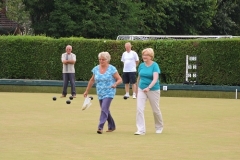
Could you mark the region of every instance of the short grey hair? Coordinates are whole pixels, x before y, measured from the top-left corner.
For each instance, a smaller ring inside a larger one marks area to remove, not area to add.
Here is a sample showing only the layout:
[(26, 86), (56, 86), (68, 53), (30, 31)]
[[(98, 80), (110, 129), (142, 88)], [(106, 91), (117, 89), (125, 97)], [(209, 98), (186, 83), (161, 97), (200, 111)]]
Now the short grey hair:
[(67, 45), (66, 48), (66, 49), (69, 48), (72, 50), (72, 46), (71, 45)]
[(109, 63), (111, 59), (111, 58), (110, 54), (107, 52), (101, 52), (98, 54), (98, 58), (104, 57), (102, 58), (106, 59)]

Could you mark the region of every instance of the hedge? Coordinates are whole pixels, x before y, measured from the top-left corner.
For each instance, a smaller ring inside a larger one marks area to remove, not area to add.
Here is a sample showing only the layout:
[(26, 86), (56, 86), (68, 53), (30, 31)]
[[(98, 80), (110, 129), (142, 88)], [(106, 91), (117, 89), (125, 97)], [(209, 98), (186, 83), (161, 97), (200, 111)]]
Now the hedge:
[[(122, 54), (125, 50), (124, 45), (127, 41), (100, 39), (88, 39), (73, 37), (56, 39), (43, 36), (0, 36), (0, 64), (1, 66), (0, 79), (27, 79), (62, 80), (62, 71), (61, 54), (65, 52), (65, 47), (69, 44), (73, 46), (73, 53), (75, 53), (77, 57), (77, 61), (75, 66), (76, 72), (76, 81), (86, 81), (92, 76), (91, 69), (98, 64), (98, 53), (102, 51), (108, 51), (111, 55), (111, 63), (116, 67), (121, 75), (123, 65), (120, 59)], [(174, 84), (184, 83), (186, 66), (186, 55), (197, 55), (197, 83), (207, 85), (240, 85), (240, 76), (239, 72), (240, 68), (240, 39), (233, 38), (231, 39), (205, 39), (183, 40), (165, 40), (143, 41), (132, 41), (133, 48), (138, 54), (141, 61), (141, 52), (144, 48), (151, 47), (155, 50), (155, 56), (154, 60), (158, 63), (162, 71), (161, 78), (161, 83)]]

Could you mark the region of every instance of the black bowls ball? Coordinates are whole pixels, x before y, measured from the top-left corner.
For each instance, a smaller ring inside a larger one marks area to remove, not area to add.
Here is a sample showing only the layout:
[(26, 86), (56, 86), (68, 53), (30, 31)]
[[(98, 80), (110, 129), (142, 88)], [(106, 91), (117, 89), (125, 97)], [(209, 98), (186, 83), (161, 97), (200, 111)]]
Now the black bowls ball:
[(69, 100), (67, 100), (66, 103), (69, 104), (72, 102)]
[(93, 97), (92, 96), (88, 97), (92, 99), (90, 100), (93, 100)]

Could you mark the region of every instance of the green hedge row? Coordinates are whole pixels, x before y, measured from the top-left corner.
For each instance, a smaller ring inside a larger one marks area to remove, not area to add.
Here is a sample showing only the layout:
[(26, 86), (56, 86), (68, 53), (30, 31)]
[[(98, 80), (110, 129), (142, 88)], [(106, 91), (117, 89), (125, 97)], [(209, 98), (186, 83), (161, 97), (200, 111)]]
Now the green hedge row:
[[(98, 39), (70, 38), (65, 38), (55, 39), (43, 36), (0, 36), (0, 63), (1, 67), (0, 78), (13, 79), (33, 79), (56, 80), (62, 80), (62, 72), (61, 54), (65, 52), (65, 46), (69, 44), (73, 46), (73, 53), (75, 53), (77, 57), (77, 61), (75, 66), (76, 70), (76, 81), (87, 81), (91, 76), (91, 69), (98, 64), (98, 53), (102, 51), (108, 51), (111, 55), (111, 64), (116, 66), (121, 75), (123, 65), (120, 60), (122, 54), (125, 50), (124, 45), (126, 41), (122, 41)], [(185, 79), (186, 63), (186, 55), (197, 55), (197, 72), (198, 76), (197, 79), (199, 84), (212, 85), (240, 85), (240, 39), (206, 39), (204, 40), (168, 40), (146, 41), (132, 41), (133, 48), (139, 55), (140, 60), (141, 58), (141, 51), (147, 47), (152, 47), (155, 51), (155, 60), (159, 63), (162, 73), (160, 82), (170, 84), (184, 83)]]

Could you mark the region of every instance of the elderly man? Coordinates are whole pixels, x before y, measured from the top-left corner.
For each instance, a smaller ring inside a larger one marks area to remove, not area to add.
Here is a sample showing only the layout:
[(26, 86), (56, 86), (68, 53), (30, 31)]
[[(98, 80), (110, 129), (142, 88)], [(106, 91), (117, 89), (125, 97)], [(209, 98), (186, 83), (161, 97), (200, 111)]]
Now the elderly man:
[(123, 71), (123, 82), (125, 85), (125, 90), (126, 94), (123, 96), (128, 98), (130, 96), (129, 93), (130, 83), (132, 86), (133, 96), (132, 96), (134, 100), (136, 97), (136, 73), (137, 69), (136, 68), (139, 62), (139, 58), (137, 53), (131, 49), (132, 47), (130, 42), (126, 42), (128, 43), (125, 43), (125, 47), (126, 51), (122, 54), (121, 60), (124, 64)]
[(72, 94), (73, 98), (76, 98), (75, 79), (75, 67), (74, 67), (76, 60), (76, 55), (72, 53), (72, 47), (71, 45), (67, 45), (66, 48), (66, 53), (63, 53), (61, 57), (61, 60), (63, 64), (62, 72), (63, 78), (63, 89), (61, 98), (66, 97), (67, 93), (67, 89), (69, 81), (70, 81), (71, 87), (71, 96)]

